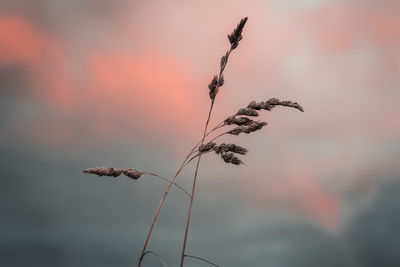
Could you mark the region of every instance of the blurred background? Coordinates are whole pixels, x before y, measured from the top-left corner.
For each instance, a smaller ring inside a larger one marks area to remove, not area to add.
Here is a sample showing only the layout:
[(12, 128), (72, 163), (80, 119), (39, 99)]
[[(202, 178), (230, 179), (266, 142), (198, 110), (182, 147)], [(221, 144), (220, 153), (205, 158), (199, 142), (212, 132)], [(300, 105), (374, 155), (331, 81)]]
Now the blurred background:
[[(150, 223), (165, 186), (163, 182), (147, 175), (136, 181), (121, 177), (115, 180), (82, 174), (84, 168), (101, 166), (149, 170), (168, 176), (172, 175), (189, 149), (200, 139), (210, 100), (207, 85), (218, 70), (220, 58), (230, 46), (226, 37), (243, 16), (249, 16), (240, 45), (231, 55), (225, 74), (225, 83), (217, 97), (212, 126), (254, 100), (260, 101), (275, 97), (300, 103), (306, 112), (279, 107), (262, 115), (269, 125), (254, 134), (220, 139), (249, 148), (243, 166), (227, 165), (213, 153), (202, 158), (189, 238), (187, 253), (206, 258), (223, 266), (268, 266), (273, 267), (346, 266), (353, 267), (400, 266), (400, 165), (400, 2), (396, 0), (334, 0), (206, 1), (1, 0), (0, 5), (0, 185), (0, 266), (135, 266)], [(178, 266), (188, 205), (186, 196), (175, 188), (168, 196), (148, 248), (158, 252), (169, 266)], [(190, 191), (193, 170), (191, 166), (176, 180)], [(142, 266), (158, 266), (156, 260), (149, 255)], [(187, 258), (185, 266), (207, 266)]]

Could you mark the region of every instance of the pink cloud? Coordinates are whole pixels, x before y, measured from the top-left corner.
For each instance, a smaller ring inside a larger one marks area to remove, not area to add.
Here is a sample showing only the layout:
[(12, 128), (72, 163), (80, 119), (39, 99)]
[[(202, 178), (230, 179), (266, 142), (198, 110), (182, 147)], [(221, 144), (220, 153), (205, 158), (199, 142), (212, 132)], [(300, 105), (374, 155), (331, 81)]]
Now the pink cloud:
[[(77, 40), (61, 38), (35, 25), (26, 17), (15, 15), (0, 18), (0, 64), (20, 64), (28, 70), (31, 84), (35, 89), (31, 97), (55, 115), (49, 118), (38, 118), (17, 129), (36, 142), (64, 146), (77, 143), (122, 140), (135, 137), (140, 142), (152, 142), (158, 140), (177, 143), (188, 136), (196, 136), (206, 114), (207, 83), (212, 73), (210, 66), (216, 67), (226, 45), (226, 36), (218, 37), (230, 31), (235, 19), (244, 13), (250, 17), (240, 49), (232, 58), (226, 77), (227, 83), (221, 92), (216, 115), (229, 114), (241, 105), (245, 105), (255, 95), (264, 99), (270, 97), (288, 98), (304, 105), (306, 112), (302, 115), (276, 111), (266, 116), (271, 122), (267, 129), (268, 137), (277, 140), (276, 148), (282, 155), (272, 168), (271, 173), (276, 179), (257, 178), (262, 171), (251, 173), (256, 179), (250, 184), (246, 183), (248, 197), (255, 206), (279, 206), (306, 215), (331, 228), (337, 227), (343, 205), (342, 196), (336, 193), (332, 184), (341, 187), (345, 179), (354, 183), (355, 175), (373, 162), (383, 166), (390, 154), (375, 155), (381, 146), (398, 139), (400, 132), (399, 115), (399, 99), (394, 86), (400, 69), (399, 58), (395, 56), (400, 44), (400, 20), (397, 12), (384, 5), (381, 9), (368, 9), (362, 2), (350, 4), (336, 3), (325, 3), (312, 8), (284, 8), (270, 1), (265, 4), (257, 3), (253, 5), (242, 4), (232, 5), (231, 14), (221, 20), (226, 3), (213, 5), (213, 9), (209, 9), (210, 2), (174, 6), (169, 4), (160, 5), (144, 4), (142, 12), (130, 22), (126, 20), (115, 32), (105, 34), (106, 45), (90, 42), (83, 48)], [(320, 140), (332, 146), (334, 151), (318, 154)], [(335, 176), (342, 178), (329, 184), (324, 182)], [(294, 61), (294, 71), (288, 71), (286, 65)], [(70, 55), (79, 49), (79, 61)], [(296, 155), (295, 149), (303, 150), (303, 155)], [(305, 142), (307, 147), (294, 146)], [(180, 60), (185, 57), (192, 65)], [(216, 25), (220, 25), (224, 30), (216, 30)], [(200, 12), (190, 16), (193, 9)]]
[[(198, 122), (198, 111), (193, 105), (192, 89), (194, 85), (193, 77), (183, 65), (172, 55), (150, 49), (139, 54), (132, 52), (114, 52), (99, 48), (87, 52), (82, 62), (87, 65), (80, 81), (68, 67), (74, 64), (68, 57), (69, 48), (75, 44), (57, 38), (34, 25), (28, 18), (15, 15), (0, 18), (0, 57), (2, 64), (16, 64), (24, 68), (28, 73), (30, 86), (34, 88), (33, 92), (26, 92), (25, 98), (35, 101), (64, 119), (63, 123), (55, 119), (44, 119), (38, 118), (33, 122), (28, 122), (29, 132), (25, 126), (22, 135), (35, 141), (64, 144), (78, 141), (78, 135), (82, 142), (97, 135), (103, 138), (113, 139), (118, 135), (126, 137), (134, 133), (140, 133), (143, 137), (157, 128), (156, 136), (163, 139), (172, 134), (180, 134), (192, 131), (192, 127)], [(78, 118), (86, 120), (83, 132)], [(17, 132), (20, 126), (15, 125)]]

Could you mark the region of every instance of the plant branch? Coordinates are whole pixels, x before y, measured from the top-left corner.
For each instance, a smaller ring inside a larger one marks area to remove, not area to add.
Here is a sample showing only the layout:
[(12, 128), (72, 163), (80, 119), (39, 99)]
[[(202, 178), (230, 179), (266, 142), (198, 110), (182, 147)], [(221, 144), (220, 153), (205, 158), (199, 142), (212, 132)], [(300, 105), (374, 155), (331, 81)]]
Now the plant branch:
[[(143, 174), (148, 175), (154, 176), (159, 178), (167, 182), (168, 183), (171, 181), (167, 178), (157, 174), (149, 172), (143, 172)], [(189, 198), (191, 197), (190, 193), (187, 192), (183, 187), (178, 184), (174, 182), (172, 184), (174, 185), (185, 193)]]
[(209, 263), (211, 265), (218, 267), (218, 265), (215, 265), (217, 264), (210, 262), (212, 261), (209, 261), (200, 257), (189, 255), (185, 254), (187, 255), (184, 255), (184, 257), (188, 257), (193, 258)]
[[(189, 207), (186, 226), (184, 239), (181, 257), (181, 261), (180, 266), (183, 267), (185, 252), (188, 233), (188, 231), (190, 223), (191, 213), (193, 202), (195, 190), (198, 171), (201, 158), (202, 153), (200, 153), (197, 160), (195, 172), (193, 182), (192, 190)], [(204, 141), (208, 126), (214, 104), (214, 100), (212, 100), (208, 114), (207, 120), (204, 129), (204, 131), (202, 139), (200, 145), (202, 145)]]
[[(138, 267), (140, 267), (144, 257), (148, 243), (149, 241), (156, 222), (161, 209), (165, 201), (165, 199), (167, 195), (170, 190), (171, 186), (174, 182), (175, 179), (186, 165), (186, 162), (189, 158), (192, 153), (196, 148), (198, 146), (196, 146), (192, 148), (192, 149), (187, 155), (183, 161), (178, 169), (169, 181), (169, 183), (164, 193), (156, 210), (152, 223), (150, 227), (142, 250), (141, 253), (138, 264)], [(189, 197), (192, 198), (192, 196)]]
[(187, 163), (188, 164), (194, 159), (200, 155), (200, 153), (197, 154), (188, 160), (185, 164), (182, 169), (186, 167)]
[(213, 142), (214, 141), (220, 137), (228, 133), (229, 132), (226, 132), (222, 133), (218, 135), (209, 141), (209, 142)]
[[(217, 130), (223, 127), (224, 126), (226, 126), (223, 121), (221, 122), (215, 126), (212, 130), (208, 131), (205, 136), (206, 137), (210, 134), (216, 130)], [(201, 141), (199, 141), (192, 150), (189, 154), (191, 155), (192, 154), (198, 151), (196, 149), (201, 143)]]
[(159, 262), (161, 267), (167, 267), (167, 265), (161, 257), (156, 253), (152, 251), (147, 251), (143, 254), (143, 258), (146, 254), (151, 254), (155, 255)]

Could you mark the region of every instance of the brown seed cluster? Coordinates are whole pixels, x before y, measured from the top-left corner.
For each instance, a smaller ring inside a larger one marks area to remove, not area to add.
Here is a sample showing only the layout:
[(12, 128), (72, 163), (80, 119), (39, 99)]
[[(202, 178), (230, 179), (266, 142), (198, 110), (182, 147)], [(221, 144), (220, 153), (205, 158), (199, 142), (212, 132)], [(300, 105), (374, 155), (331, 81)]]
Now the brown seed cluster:
[(246, 23), (248, 18), (246, 17), (239, 22), (239, 23), (234, 31), (230, 34), (228, 36), (229, 41), (231, 45), (231, 49), (233, 50), (234, 49), (238, 46), (239, 42), (242, 38), (242, 32), (244, 27)]
[(215, 75), (208, 86), (209, 90), (209, 95), (212, 101), (214, 101), (217, 94), (219, 90), (219, 87), (223, 86), (224, 83), (223, 72), (225, 68), (228, 61), (229, 56), (232, 50), (233, 50), (238, 46), (239, 42), (242, 38), (242, 35), (243, 29), (247, 20), (247, 17), (244, 17), (239, 23), (234, 31), (230, 34), (228, 36), (229, 41), (231, 45), (230, 49), (221, 57), (220, 64), (220, 68), (219, 75)]
[(209, 143), (199, 146), (199, 152), (202, 153), (206, 153), (211, 151), (213, 149), (216, 154), (220, 155), (223, 160), (227, 163), (231, 163), (237, 165), (243, 164), (243, 162), (232, 153), (235, 153), (243, 155), (244, 155), (249, 151), (245, 148), (234, 144), (229, 144), (221, 143), (220, 145), (216, 145), (216, 143), (212, 142), (207, 142)]
[(255, 117), (259, 116), (259, 114), (255, 109), (251, 108), (241, 108), (236, 114), (236, 116), (241, 115), (251, 116)]
[(227, 51), (225, 55), (221, 57), (220, 65), (220, 69), (223, 70), (224, 70), (225, 67), (228, 61), (229, 55), (229, 51)]
[(223, 85), (224, 84), (224, 80), (222, 75), (219, 77), (216, 75), (215, 74), (212, 80), (208, 86), (209, 90), (209, 95), (212, 100), (214, 100), (219, 90), (219, 87)]
[(269, 105), (265, 102), (260, 102), (252, 101), (248, 104), (247, 108), (256, 110), (260, 110), (262, 109), (267, 110), (271, 110), (271, 106)]
[(224, 121), (224, 125), (231, 125), (233, 124), (244, 127), (239, 127), (232, 130), (228, 133), (232, 134), (237, 135), (242, 132), (249, 133), (254, 130), (258, 130), (260, 126), (262, 127), (266, 125), (261, 125), (260, 122), (256, 122), (249, 118), (245, 117), (236, 117), (241, 115), (244, 116), (255, 117), (259, 116), (259, 110), (266, 110), (270, 111), (276, 106), (285, 106), (295, 108), (303, 112), (304, 112), (303, 108), (299, 104), (295, 102), (287, 101), (281, 101), (276, 98), (272, 98), (268, 100), (260, 102), (252, 101), (248, 104), (246, 108), (240, 108), (236, 114), (229, 117)]
[(116, 177), (121, 175), (123, 170), (121, 169), (115, 168), (97, 167), (95, 168), (88, 168), (83, 171), (84, 173), (91, 174), (95, 174), (99, 176), (111, 176)]
[(223, 153), (222, 152), (221, 157), (226, 163), (231, 163), (235, 165), (239, 165), (244, 164), (241, 160), (232, 153)]
[(229, 117), (224, 121), (224, 125), (230, 125), (234, 124), (239, 126), (244, 125), (249, 125), (249, 124), (254, 121), (246, 117), (236, 117), (236, 115), (234, 115)]
[(239, 135), (240, 133), (244, 133), (248, 134), (256, 131), (261, 129), (262, 128), (267, 125), (267, 122), (254, 121), (248, 125), (243, 125), (235, 128), (227, 132), (229, 134), (235, 135)]
[(126, 176), (136, 180), (141, 177), (141, 175), (144, 173), (140, 171), (135, 169), (121, 169), (115, 168), (109, 167), (111, 168), (103, 167), (97, 167), (95, 168), (88, 168), (83, 171), (85, 173), (90, 174), (94, 174), (100, 176), (108, 176), (117, 177), (121, 175), (122, 173)]
[(140, 177), (143, 173), (135, 169), (130, 169), (132, 168), (123, 170), (124, 175), (131, 178), (136, 180), (140, 178)]
[(262, 109), (270, 111), (271, 110), (276, 106), (283, 106), (295, 108), (303, 112), (304, 112), (304, 110), (298, 103), (289, 101), (280, 101), (280, 100), (276, 98), (272, 98), (266, 101), (260, 102), (253, 101), (248, 104), (247, 108), (256, 110), (260, 110)]
[(237, 153), (238, 154), (244, 155), (249, 151), (245, 148), (234, 144), (227, 144), (223, 143), (221, 144), (213, 147), (213, 150), (218, 154), (229, 152)]
[(288, 101), (279, 101), (281, 100), (274, 98), (272, 98), (267, 101), (266, 101), (269, 105), (276, 106), (278, 105), (283, 106), (295, 108), (301, 111), (301, 112), (305, 112), (304, 111), (303, 107), (298, 104), (299, 103)]
[(199, 146), (199, 151), (200, 153), (204, 153), (208, 152), (216, 146), (216, 143), (212, 142), (208, 142), (207, 144), (203, 144)]

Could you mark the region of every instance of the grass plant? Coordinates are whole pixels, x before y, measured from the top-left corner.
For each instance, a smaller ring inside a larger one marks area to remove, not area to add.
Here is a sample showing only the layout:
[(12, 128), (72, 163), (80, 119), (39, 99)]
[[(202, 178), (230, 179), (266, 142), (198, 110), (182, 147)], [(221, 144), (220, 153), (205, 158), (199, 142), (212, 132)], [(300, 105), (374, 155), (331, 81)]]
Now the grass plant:
[[(184, 192), (189, 197), (189, 203), (180, 261), (180, 266), (183, 267), (185, 258), (189, 257), (203, 261), (217, 267), (217, 265), (208, 260), (195, 256), (186, 254), (187, 241), (189, 232), (192, 208), (196, 190), (196, 185), (201, 159), (203, 155), (213, 152), (222, 159), (224, 163), (235, 165), (242, 165), (243, 161), (238, 157), (245, 155), (249, 150), (233, 143), (223, 143), (217, 144), (217, 140), (222, 136), (226, 135), (237, 136), (244, 133), (249, 134), (260, 130), (267, 125), (267, 122), (256, 120), (262, 110), (270, 111), (277, 106), (282, 106), (294, 108), (303, 112), (303, 108), (299, 104), (289, 101), (281, 101), (275, 98), (271, 98), (265, 101), (253, 101), (209, 130), (209, 124), (212, 113), (219, 90), (224, 84), (224, 72), (231, 54), (238, 46), (242, 38), (243, 29), (247, 21), (247, 17), (244, 17), (239, 23), (232, 33), (227, 36), (230, 44), (229, 48), (220, 60), (220, 65), (218, 74), (214, 75), (208, 87), (209, 89), (210, 102), (207, 117), (201, 139), (187, 154), (181, 163), (173, 176), (169, 179), (161, 175), (150, 172), (137, 169), (121, 169), (109, 167), (103, 167), (89, 168), (84, 170), (85, 173), (105, 176), (117, 177), (123, 175), (135, 180), (139, 179), (142, 175), (149, 175), (159, 178), (168, 183), (156, 210), (144, 243), (138, 262), (138, 267), (142, 264), (145, 255), (152, 254), (158, 258), (161, 266), (165, 266), (166, 264), (157, 253), (147, 249), (152, 233), (162, 207), (171, 187), (175, 186)], [(196, 160), (192, 187), (190, 193), (181, 186), (174, 182), (176, 178), (187, 165), (194, 160)], [(209, 137), (214, 133), (215, 137)], [(215, 134), (218, 130), (221, 133)]]

